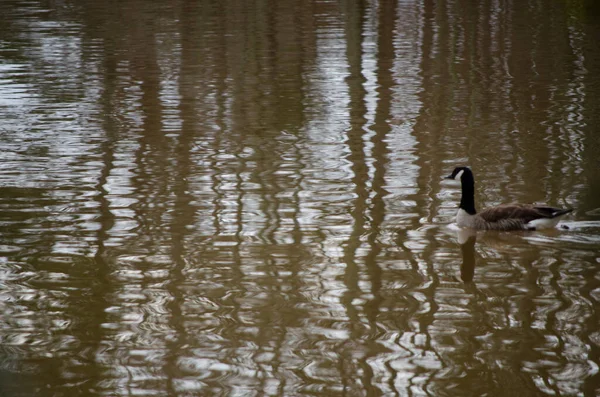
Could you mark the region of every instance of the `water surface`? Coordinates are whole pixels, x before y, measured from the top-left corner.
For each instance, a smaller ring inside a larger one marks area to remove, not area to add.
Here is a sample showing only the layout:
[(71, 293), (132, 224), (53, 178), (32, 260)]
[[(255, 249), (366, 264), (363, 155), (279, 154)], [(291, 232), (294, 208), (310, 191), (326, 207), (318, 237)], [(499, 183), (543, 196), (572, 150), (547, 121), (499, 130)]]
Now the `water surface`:
[[(600, 99), (599, 8), (591, 1), (247, 1), (9, 1), (0, 5), (0, 394), (15, 396), (185, 395), (262, 396), (389, 396), (594, 396), (600, 394)], [(536, 202), (575, 209), (560, 228), (546, 232), (468, 234), (451, 225), (461, 193), (458, 186), (441, 180), (458, 164), (475, 170), (477, 207), (515, 201)]]

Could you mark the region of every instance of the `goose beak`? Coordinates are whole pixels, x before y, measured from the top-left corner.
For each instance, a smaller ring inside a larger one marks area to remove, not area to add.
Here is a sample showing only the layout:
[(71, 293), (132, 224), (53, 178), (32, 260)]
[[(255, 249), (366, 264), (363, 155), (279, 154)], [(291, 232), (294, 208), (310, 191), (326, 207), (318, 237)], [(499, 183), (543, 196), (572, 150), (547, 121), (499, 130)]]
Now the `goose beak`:
[(443, 178), (444, 179), (451, 179), (449, 180), (455, 179), (451, 176), (453, 175), (449, 175)]

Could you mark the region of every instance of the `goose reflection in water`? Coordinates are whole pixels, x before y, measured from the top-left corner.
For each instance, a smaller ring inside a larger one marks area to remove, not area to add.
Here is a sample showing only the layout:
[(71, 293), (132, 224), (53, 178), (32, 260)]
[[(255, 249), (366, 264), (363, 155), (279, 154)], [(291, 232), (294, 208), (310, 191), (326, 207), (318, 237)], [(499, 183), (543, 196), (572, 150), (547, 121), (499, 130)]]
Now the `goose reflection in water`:
[[(460, 268), (460, 278), (465, 284), (473, 282), (476, 258), (475, 245), (479, 238), (479, 243), (498, 252), (509, 252), (514, 249), (525, 249), (529, 250), (533, 247), (538, 246), (548, 246), (556, 244), (559, 239), (568, 239), (575, 242), (578, 236), (569, 234), (558, 228), (547, 230), (542, 234), (531, 235), (524, 231), (520, 233), (500, 233), (493, 231), (478, 231), (468, 228), (456, 228), (455, 231), (457, 240), (461, 249), (462, 262)], [(575, 223), (571, 223), (568, 229), (576, 227)]]
[(475, 244), (477, 235), (475, 231), (468, 229), (457, 230), (457, 238), (461, 247), (462, 259), (462, 263), (460, 267), (460, 277), (465, 284), (472, 282), (474, 277), (475, 261)]

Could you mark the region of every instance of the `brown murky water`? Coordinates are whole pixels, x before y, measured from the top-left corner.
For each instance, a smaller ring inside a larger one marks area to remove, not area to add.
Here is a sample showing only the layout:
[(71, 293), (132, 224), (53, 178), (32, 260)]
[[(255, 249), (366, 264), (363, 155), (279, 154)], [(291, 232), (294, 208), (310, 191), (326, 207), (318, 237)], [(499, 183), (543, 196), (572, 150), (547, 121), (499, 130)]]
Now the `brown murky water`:
[[(0, 6), (0, 395), (13, 396), (217, 396), (424, 396), (594, 396), (600, 394), (600, 8), (592, 1), (215, 1), (5, 1)], [(540, 202), (576, 208), (565, 222), (571, 229), (546, 232), (466, 234), (451, 225), (461, 191), (441, 178), (456, 165), (471, 164), (477, 177), (476, 199), (480, 207), (510, 201)]]

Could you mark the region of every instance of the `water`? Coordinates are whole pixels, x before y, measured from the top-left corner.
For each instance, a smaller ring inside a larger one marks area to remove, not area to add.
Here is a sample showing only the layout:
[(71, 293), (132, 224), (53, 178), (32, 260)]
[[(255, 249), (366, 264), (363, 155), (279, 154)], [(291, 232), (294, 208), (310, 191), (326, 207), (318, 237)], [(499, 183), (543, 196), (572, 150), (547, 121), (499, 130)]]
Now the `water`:
[[(192, 395), (500, 396), (529, 395), (595, 396), (600, 393), (600, 156), (600, 65), (598, 7), (590, 1), (381, 2), (281, 1), (275, 2), (163, 1), (14, 1), (0, 2), (0, 394), (9, 396)], [(575, 209), (559, 229), (546, 232), (468, 234), (452, 225), (460, 192), (456, 185), (441, 181), (458, 164), (469, 164), (475, 172), (477, 207), (515, 201), (538, 202)]]

